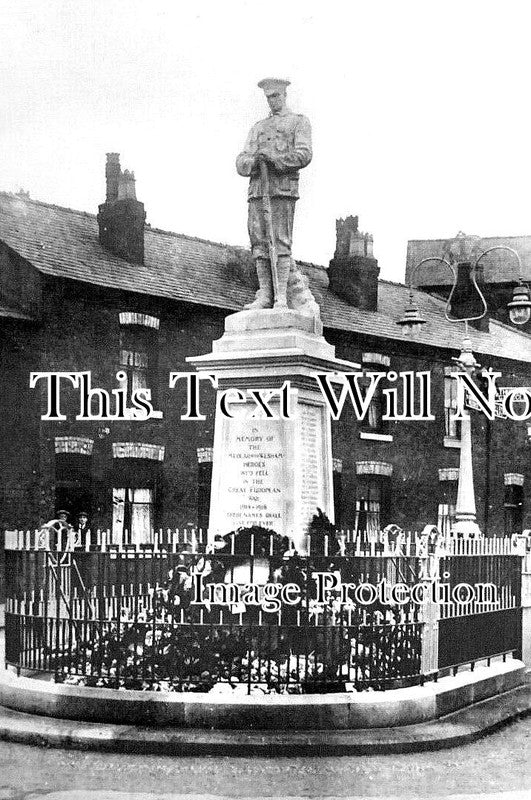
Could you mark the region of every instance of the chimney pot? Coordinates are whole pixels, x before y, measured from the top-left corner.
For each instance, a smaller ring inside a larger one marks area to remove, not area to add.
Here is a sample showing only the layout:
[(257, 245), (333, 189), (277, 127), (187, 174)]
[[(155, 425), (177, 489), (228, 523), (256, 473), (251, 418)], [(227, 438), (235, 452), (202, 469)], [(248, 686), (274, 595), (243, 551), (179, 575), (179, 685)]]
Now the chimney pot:
[(120, 167), (120, 157), (119, 153), (106, 153), (106, 200), (111, 201), (116, 200), (118, 196), (119, 181), (121, 172)]
[(119, 179), (118, 192), (118, 199), (131, 199), (136, 200), (136, 193), (134, 172), (128, 170), (124, 170)]

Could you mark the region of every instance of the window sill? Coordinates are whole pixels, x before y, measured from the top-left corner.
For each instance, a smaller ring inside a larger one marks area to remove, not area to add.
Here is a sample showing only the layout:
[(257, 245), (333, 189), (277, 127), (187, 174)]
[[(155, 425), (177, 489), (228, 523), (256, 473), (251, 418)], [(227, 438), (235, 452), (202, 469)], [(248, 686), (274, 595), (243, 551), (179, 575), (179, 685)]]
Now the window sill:
[(144, 413), (138, 409), (132, 408), (125, 408), (125, 419), (129, 420), (148, 421), (152, 419), (163, 419), (163, 412), (159, 410), (153, 410), (147, 418)]
[(393, 442), (393, 434), (385, 434), (373, 432), (364, 431), (360, 431), (359, 434), (360, 439), (376, 441), (385, 442)]
[(454, 437), (444, 436), (444, 447), (448, 448), (461, 449), (461, 440)]

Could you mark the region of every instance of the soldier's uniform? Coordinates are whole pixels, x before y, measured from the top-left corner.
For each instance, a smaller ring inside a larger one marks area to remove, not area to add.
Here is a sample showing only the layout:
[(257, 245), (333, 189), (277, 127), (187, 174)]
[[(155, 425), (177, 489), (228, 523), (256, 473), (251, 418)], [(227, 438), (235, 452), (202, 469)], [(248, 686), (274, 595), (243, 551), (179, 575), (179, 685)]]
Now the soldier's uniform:
[(309, 164), (312, 158), (311, 127), (308, 119), (284, 107), (277, 113), (272, 113), (265, 119), (255, 124), (249, 134), (243, 150), (237, 158), (236, 165), (239, 174), (250, 179), (248, 194), (249, 205), (248, 228), (253, 257), (255, 258), (262, 294), (260, 300), (258, 295), (253, 307), (266, 307), (272, 305), (272, 295), (269, 259), (269, 242), (263, 206), (264, 191), (259, 166), (254, 163), (258, 153), (266, 153), (273, 230), (278, 258), (278, 273), (279, 295), (285, 299), (287, 282), (291, 264), (291, 253), (295, 202), (299, 196), (299, 170)]
[(312, 157), (310, 121), (305, 117), (294, 113), (285, 107), (280, 113), (274, 114), (254, 125), (249, 134), (243, 151), (237, 158), (237, 170), (240, 175), (251, 177), (248, 191), (249, 207), (249, 233), (254, 257), (269, 258), (268, 242), (262, 207), (263, 189), (259, 169), (251, 171), (253, 160), (259, 151), (266, 151), (275, 162), (268, 164), (270, 195), (271, 199), (273, 223), (278, 255), (291, 255), (294, 206), (299, 196), (299, 178), (298, 171), (310, 163)]

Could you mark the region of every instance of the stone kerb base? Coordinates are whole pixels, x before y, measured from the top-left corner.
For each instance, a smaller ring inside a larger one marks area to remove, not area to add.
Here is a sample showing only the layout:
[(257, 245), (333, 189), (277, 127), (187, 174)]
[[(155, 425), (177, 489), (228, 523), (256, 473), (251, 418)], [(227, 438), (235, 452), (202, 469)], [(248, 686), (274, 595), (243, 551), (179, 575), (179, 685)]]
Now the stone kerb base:
[[(213, 468), (209, 528), (213, 539), (217, 533), (223, 535), (240, 527), (261, 526), (291, 538), (299, 552), (306, 552), (306, 528), (319, 507), (333, 521), (331, 422), (325, 401), (314, 373), (336, 373), (358, 369), (359, 365), (335, 359), (335, 348), (324, 340), (320, 320), (289, 310), (243, 311), (226, 318), (224, 336), (213, 344), (212, 353), (187, 359), (199, 370), (217, 374), (218, 392), (213, 453)], [(282, 418), (279, 390), (288, 384), (290, 393), (290, 418)], [(252, 396), (253, 389), (260, 391), (276, 415), (269, 419)], [(243, 393), (236, 399), (237, 392), (231, 393), (230, 416), (220, 413), (220, 398), (230, 388)]]
[(186, 694), (157, 692), (121, 691), (46, 683), (34, 679), (19, 677), (9, 672), (0, 672), (0, 705), (27, 713), (57, 718), (138, 725), (173, 726), (183, 728), (246, 730), (351, 730), (402, 726), (425, 722), (510, 690), (525, 683), (525, 665), (517, 659), (478, 667), (472, 672), (464, 672), (422, 686), (378, 692), (367, 692), (320, 695), (304, 695), (232, 696), (195, 693)]

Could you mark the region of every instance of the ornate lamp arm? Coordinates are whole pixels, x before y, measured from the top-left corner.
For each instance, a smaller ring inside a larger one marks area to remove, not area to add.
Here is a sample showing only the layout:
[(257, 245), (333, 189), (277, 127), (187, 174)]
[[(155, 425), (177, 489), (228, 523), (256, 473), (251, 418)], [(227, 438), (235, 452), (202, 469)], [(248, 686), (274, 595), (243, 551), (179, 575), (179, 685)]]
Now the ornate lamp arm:
[(486, 255), (494, 251), (500, 250), (507, 251), (513, 254), (516, 258), (518, 263), (519, 271), (519, 279), (522, 280), (522, 265), (520, 257), (517, 251), (512, 248), (508, 246), (501, 245), (489, 248), (480, 254), (476, 261), (474, 268), (474, 273), (480, 260)]
[(485, 251), (479, 256), (474, 265), (471, 276), (473, 285), (477, 291), (482, 303), (482, 313), (476, 316), (464, 318), (455, 318), (450, 315), (451, 304), (457, 285), (457, 273), (452, 263), (442, 257), (436, 256), (432, 256), (424, 258), (414, 267), (410, 283), (410, 287), (412, 287), (412, 279), (417, 272), (421, 265), (429, 261), (437, 261), (442, 263), (450, 269), (453, 279), (451, 291), (446, 303), (445, 312), (446, 319), (450, 322), (465, 322), (465, 323), (483, 318), (487, 311), (487, 304), (484, 296), (476, 280), (476, 271), (480, 260), (488, 253), (494, 250), (501, 249), (509, 250), (515, 254), (520, 262), (518, 254), (510, 248), (501, 246), (496, 246)]
[(452, 288), (446, 304), (445, 316), (449, 322), (465, 322), (466, 327), (468, 327), (468, 322), (478, 320), (483, 318), (487, 312), (487, 304), (484, 296), (476, 280), (476, 272), (479, 261), (486, 253), (491, 252), (488, 250), (483, 252), (476, 261), (471, 272), (471, 277), (473, 285), (481, 299), (482, 307), (481, 313), (475, 316), (463, 318), (455, 318), (450, 315), (451, 304), (457, 285), (457, 274), (452, 265), (446, 262), (451, 268), (454, 278)]
[(512, 299), (507, 305), (510, 319), (515, 325), (523, 325), (527, 323), (531, 317), (531, 299), (528, 285), (524, 282), (522, 264), (520, 257), (517, 251), (507, 246), (501, 245), (490, 248), (481, 254), (476, 263), (476, 267), (481, 258), (488, 253), (497, 250), (501, 250), (509, 252), (516, 257), (518, 263), (519, 283), (514, 289)]

